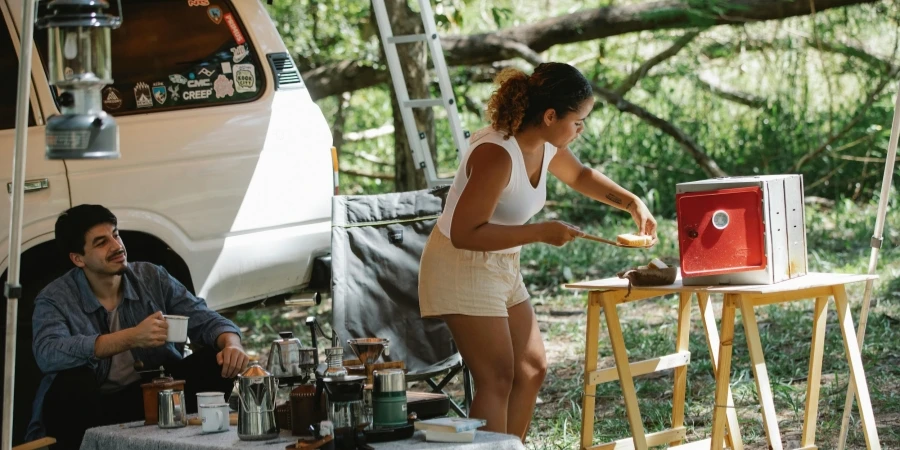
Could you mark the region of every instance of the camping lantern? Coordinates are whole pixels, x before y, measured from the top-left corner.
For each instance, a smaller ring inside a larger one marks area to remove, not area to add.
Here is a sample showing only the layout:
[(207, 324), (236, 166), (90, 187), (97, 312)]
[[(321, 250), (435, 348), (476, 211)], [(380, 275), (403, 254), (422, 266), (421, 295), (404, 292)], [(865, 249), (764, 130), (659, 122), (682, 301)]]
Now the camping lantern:
[[(122, 21), (121, 17), (109, 15), (103, 11), (110, 7), (106, 0), (55, 0), (49, 3), (47, 15), (37, 21), (37, 26), (48, 29), (50, 83), (58, 89), (57, 99), (62, 114), (48, 118), (46, 129), (46, 158), (51, 159), (107, 159), (120, 157), (118, 128), (113, 118), (102, 110), (101, 90), (112, 82), (110, 40), (111, 29), (118, 28)], [(121, 1), (118, 8), (121, 16)]]

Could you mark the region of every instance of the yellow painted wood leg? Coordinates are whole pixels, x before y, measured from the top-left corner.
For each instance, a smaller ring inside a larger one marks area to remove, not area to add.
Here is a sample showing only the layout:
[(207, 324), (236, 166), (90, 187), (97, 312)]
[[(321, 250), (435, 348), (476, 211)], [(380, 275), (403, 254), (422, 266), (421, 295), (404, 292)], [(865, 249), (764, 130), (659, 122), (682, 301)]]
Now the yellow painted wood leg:
[(816, 300), (812, 324), (812, 332), (809, 367), (808, 373), (806, 401), (803, 426), (800, 444), (801, 448), (815, 445), (816, 426), (821, 377), (822, 362), (823, 356), (827, 317), (827, 307), (828, 297), (818, 297)]
[[(714, 311), (709, 300), (709, 294), (704, 292), (697, 292), (698, 303), (712, 364), (713, 374), (717, 373), (720, 343), (718, 330), (715, 321)], [(727, 429), (726, 442), (729, 447), (733, 450), (743, 450), (743, 444), (734, 404), (732, 392), (729, 385), (727, 392), (727, 408), (725, 412)], [(732, 331), (733, 329), (733, 317), (732, 319)]]
[(834, 297), (845, 350), (850, 368), (851, 379), (856, 386), (857, 404), (859, 408), (860, 419), (868, 450), (881, 450), (867, 383), (865, 376), (859, 345), (853, 323), (844, 286), (838, 284), (834, 289)]
[(774, 403), (774, 399), (766, 367), (754, 309), (752, 302), (739, 300), (748, 348), (755, 381), (757, 386), (757, 392), (762, 410), (763, 424), (771, 450), (784, 450), (780, 435)]
[(587, 449), (593, 445), (593, 429), (595, 417), (595, 403), (596, 385), (590, 382), (589, 378), (591, 373), (597, 369), (598, 359), (599, 332), (600, 320), (600, 293), (592, 290), (588, 295), (588, 305), (585, 350), (584, 391), (583, 396), (581, 449)]
[(636, 395), (618, 314), (617, 315), (615, 296), (611, 293), (601, 293), (601, 304), (604, 310), (611, 344), (618, 373), (626, 408), (626, 412), (634, 444), (635, 450), (647, 450), (648, 447)]
[(736, 296), (731, 294), (726, 294), (723, 303), (721, 333), (721, 341), (718, 347), (718, 366), (716, 372), (716, 384), (712, 425), (711, 450), (722, 450), (725, 432), (727, 401), (729, 390), (731, 363), (733, 346)]
[[(672, 415), (672, 428), (678, 428), (683, 426), (684, 422), (685, 403), (687, 376), (687, 366), (682, 366), (674, 369), (673, 404)], [(678, 320), (676, 339), (676, 352), (689, 352), (690, 319), (691, 313), (691, 293), (684, 292), (679, 295)], [(680, 445), (684, 440), (680, 439), (669, 442), (669, 446)]]

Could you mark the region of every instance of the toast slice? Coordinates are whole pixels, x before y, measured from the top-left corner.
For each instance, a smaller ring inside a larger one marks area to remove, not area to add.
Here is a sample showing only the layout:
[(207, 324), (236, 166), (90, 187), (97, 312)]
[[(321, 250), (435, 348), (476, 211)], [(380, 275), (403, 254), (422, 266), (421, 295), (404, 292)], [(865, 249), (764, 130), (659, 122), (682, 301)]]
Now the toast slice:
[(617, 235), (617, 243), (624, 246), (635, 247), (645, 247), (650, 245), (653, 241), (653, 237), (649, 235), (623, 234)]

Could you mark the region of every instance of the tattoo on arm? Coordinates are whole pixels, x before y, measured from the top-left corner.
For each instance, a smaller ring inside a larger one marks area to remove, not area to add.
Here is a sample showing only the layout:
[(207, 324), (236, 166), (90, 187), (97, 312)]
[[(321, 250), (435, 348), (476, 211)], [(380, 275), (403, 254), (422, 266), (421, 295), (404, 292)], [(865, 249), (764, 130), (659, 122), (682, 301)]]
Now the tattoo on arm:
[(633, 206), (634, 205), (634, 201), (630, 201), (626, 207), (624, 208), (627, 210)]
[(610, 193), (606, 195), (606, 198), (612, 202), (622, 205), (622, 201), (620, 198), (615, 195), (611, 193)]

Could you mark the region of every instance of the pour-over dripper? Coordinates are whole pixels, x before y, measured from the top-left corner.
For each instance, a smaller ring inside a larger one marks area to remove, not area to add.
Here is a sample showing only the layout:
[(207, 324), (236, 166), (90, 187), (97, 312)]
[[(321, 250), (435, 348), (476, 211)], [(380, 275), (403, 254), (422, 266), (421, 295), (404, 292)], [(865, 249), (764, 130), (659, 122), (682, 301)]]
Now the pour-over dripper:
[(348, 344), (361, 363), (365, 365), (371, 365), (378, 361), (382, 354), (389, 355), (389, 339), (379, 338), (357, 338), (355, 339), (348, 339)]

